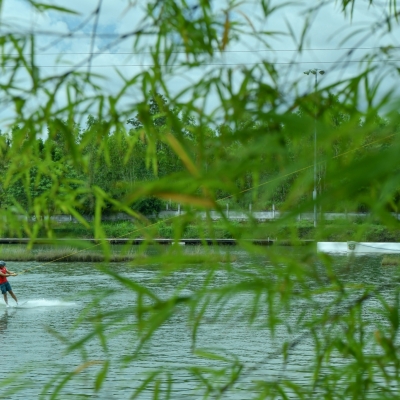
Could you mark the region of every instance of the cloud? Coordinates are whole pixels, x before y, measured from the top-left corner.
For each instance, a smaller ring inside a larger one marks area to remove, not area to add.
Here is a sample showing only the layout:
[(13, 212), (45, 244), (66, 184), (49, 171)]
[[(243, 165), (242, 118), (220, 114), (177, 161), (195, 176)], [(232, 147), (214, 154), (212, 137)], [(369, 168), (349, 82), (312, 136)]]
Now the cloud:
[[(265, 62), (271, 63), (280, 73), (280, 84), (283, 90), (293, 94), (292, 85), (299, 80), (299, 92), (313, 91), (313, 80), (303, 75), (303, 71), (312, 68), (324, 69), (327, 73), (321, 79), (320, 85), (329, 85), (356, 75), (364, 65), (357, 62), (381, 44), (399, 46), (400, 34), (398, 25), (394, 25), (391, 34), (377, 27), (374, 33), (363, 37), (359, 30), (370, 31), (373, 24), (385, 14), (380, 6), (368, 7), (357, 1), (353, 19), (348, 16), (343, 16), (336, 2), (328, 2), (326, 6), (318, 9), (311, 21), (310, 29), (305, 37), (303, 49), (300, 53), (298, 47), (308, 9), (311, 3), (306, 0), (297, 0), (294, 5), (282, 8), (266, 19), (258, 1), (245, 2), (238, 12), (230, 14), (231, 18), (247, 25), (237, 42), (229, 44), (227, 51), (212, 58), (205, 56), (203, 65), (184, 73), (181, 68), (171, 68), (166, 80), (172, 93), (177, 93), (187, 87), (192, 87), (203, 77), (217, 72), (219, 68), (232, 68), (240, 70), (242, 64), (248, 67)], [(135, 51), (133, 43), (134, 37), (116, 43), (117, 35), (135, 31), (144, 17), (147, 1), (103, 0), (99, 15), (96, 40), (92, 42), (92, 34), (96, 18), (95, 10), (99, 4), (98, 0), (69, 0), (67, 7), (76, 11), (77, 15), (64, 14), (53, 11), (36, 12), (25, 0), (4, 0), (2, 13), (3, 31), (22, 32), (31, 31), (41, 33), (51, 31), (51, 35), (38, 34), (36, 41), (36, 62), (41, 70), (41, 76), (48, 76), (67, 71), (69, 65), (75, 65), (88, 59), (90, 50), (102, 54), (91, 59), (91, 71), (101, 75), (105, 79), (95, 79), (104, 94), (116, 94), (124, 84), (116, 69), (127, 79), (149, 69), (153, 62), (148, 53)], [(379, 67), (379, 73), (384, 74), (382, 93), (395, 85), (390, 62)], [(139, 91), (131, 89), (130, 94), (123, 102), (126, 107), (139, 100)], [(228, 1), (213, 2), (215, 13), (221, 12), (221, 18), (225, 17), (223, 11), (228, 8)], [(252, 26), (260, 32), (284, 32), (284, 35), (264, 34), (261, 41), (252, 31)], [(210, 92), (209, 110), (218, 105), (218, 99)], [(50, 4), (65, 7), (65, 0), (53, 0)], [(79, 71), (88, 70), (88, 64), (83, 64)], [(149, 39), (143, 38), (143, 46), (149, 43)], [(272, 6), (281, 4), (280, 0), (276, 0)], [(59, 104), (66, 100), (60, 95)]]

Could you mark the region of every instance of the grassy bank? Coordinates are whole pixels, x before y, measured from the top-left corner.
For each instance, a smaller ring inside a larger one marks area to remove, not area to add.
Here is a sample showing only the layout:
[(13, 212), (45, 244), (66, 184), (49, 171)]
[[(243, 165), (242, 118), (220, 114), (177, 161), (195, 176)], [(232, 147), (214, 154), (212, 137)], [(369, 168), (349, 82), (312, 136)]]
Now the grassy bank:
[(400, 223), (395, 227), (390, 229), (378, 223), (366, 222), (362, 220), (355, 220), (351, 221), (345, 220), (337, 220), (333, 221), (326, 221), (322, 224), (320, 224), (319, 229), (315, 229), (310, 221), (301, 221), (296, 224), (294, 228), (285, 227), (279, 230), (278, 237), (283, 238), (287, 235), (293, 234), (300, 239), (311, 239), (319, 241), (346, 242), (344, 241), (375, 242), (400, 242)]
[[(221, 221), (215, 221), (210, 224), (200, 221), (196, 224), (180, 224), (174, 225), (177, 221), (153, 221), (151, 225), (147, 227), (136, 225), (131, 221), (106, 222), (101, 225), (107, 238), (144, 238), (149, 236), (159, 238), (172, 239), (177, 237), (184, 238), (211, 238), (226, 239), (235, 238), (258, 239), (277, 239), (282, 241), (307, 240), (330, 241), (349, 241), (347, 240), (374, 242), (400, 242), (400, 223), (394, 229), (389, 229), (378, 223), (368, 222), (361, 220), (349, 220), (321, 221), (318, 228), (314, 229), (312, 221), (303, 220), (294, 222), (290, 225), (272, 221), (260, 222), (231, 222), (229, 228)], [(78, 239), (82, 238), (89, 239), (93, 238), (93, 230), (76, 223), (61, 223), (54, 226), (53, 230), (54, 238), (73, 239)], [(39, 233), (38, 237), (46, 237), (45, 231)], [(5, 233), (5, 238), (13, 235)]]
[[(25, 246), (16, 246), (0, 246), (0, 258), (9, 261), (16, 261), (21, 262), (26, 261), (49, 262), (102, 262), (106, 260), (104, 255), (102, 252), (91, 250), (81, 250), (71, 247), (49, 248), (51, 247), (39, 247), (29, 251)], [(110, 262), (115, 262), (132, 261), (135, 257), (134, 253), (122, 254), (112, 249), (109, 259)]]
[[(315, 230), (312, 221), (297, 221), (292, 226), (284, 226), (270, 221), (251, 224), (247, 222), (233, 222), (229, 230), (221, 221), (214, 221), (211, 227), (202, 223), (185, 225), (181, 231), (181, 238), (213, 237), (223, 239), (228, 239), (238, 237), (256, 239), (263, 239), (272, 238), (280, 240), (296, 239), (305, 240), (334, 241), (346, 241), (350, 240), (378, 242), (400, 242), (400, 225), (398, 230), (391, 230), (379, 224), (360, 221), (343, 221), (339, 220), (324, 222), (322, 229)], [(132, 238), (142, 238), (146, 236), (147, 229), (151, 230), (153, 237), (174, 239), (174, 227), (172, 222), (160, 221), (151, 227), (145, 229), (136, 226), (130, 222), (119, 222), (102, 224), (107, 238), (117, 238), (121, 237)], [(53, 230), (58, 238), (93, 238), (92, 231), (76, 224), (64, 224)]]
[(381, 264), (383, 266), (400, 266), (400, 256), (396, 255), (387, 255), (383, 257)]
[[(0, 258), (8, 261), (23, 262), (33, 261), (46, 263), (51, 262), (100, 262), (107, 261), (101, 251), (92, 249), (84, 250), (71, 247), (55, 247), (51, 245), (34, 247), (34, 250), (27, 250), (25, 246), (21, 245), (4, 245), (0, 247)], [(228, 252), (213, 251), (204, 253), (202, 246), (188, 246), (184, 251), (184, 255), (180, 254), (180, 258), (179, 262), (183, 262), (187, 264), (228, 263), (237, 261), (237, 256)], [(111, 251), (109, 262), (139, 261), (139, 263), (145, 263), (148, 257), (145, 253), (138, 254), (131, 250), (126, 254), (121, 254), (122, 246), (115, 246)]]

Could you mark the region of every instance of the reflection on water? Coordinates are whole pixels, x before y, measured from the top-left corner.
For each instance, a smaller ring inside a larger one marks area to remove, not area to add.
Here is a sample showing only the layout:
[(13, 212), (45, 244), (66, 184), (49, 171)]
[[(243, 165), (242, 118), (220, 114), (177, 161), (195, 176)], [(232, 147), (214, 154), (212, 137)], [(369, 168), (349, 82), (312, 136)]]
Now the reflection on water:
[[(4, 332), (7, 328), (8, 324), (9, 317), (10, 319), (9, 311), (6, 309), (0, 317), (0, 333)], [(1, 314), (1, 310), (0, 312)]]
[[(4, 310), (0, 309), (0, 331), (3, 342), (7, 344), (2, 351), (3, 365), (9, 366), (9, 373), (26, 368), (26, 376), (35, 386), (12, 395), (11, 399), (37, 398), (44, 385), (61, 369), (70, 371), (80, 365), (82, 359), (78, 353), (64, 354), (64, 347), (50, 331), (57, 331), (68, 340), (77, 317), (88, 304), (90, 298), (83, 294), (87, 291), (93, 291), (100, 297), (111, 289), (115, 290), (106, 302), (101, 300), (97, 308), (109, 312), (133, 304), (135, 297), (125, 288), (99, 271), (94, 264), (55, 263), (47, 266), (45, 270), (39, 268), (32, 273), (16, 277), (13, 282), (21, 303), (26, 301), (25, 307)], [(229, 357), (234, 353), (242, 364), (251, 367), (246, 375), (236, 386), (236, 392), (229, 395), (230, 399), (250, 398), (242, 393), (247, 384), (256, 381), (271, 381), (279, 379), (290, 379), (300, 384), (308, 384), (311, 377), (309, 369), (313, 362), (314, 344), (311, 336), (304, 336), (290, 351), (289, 362), (285, 362), (278, 350), (284, 340), (294, 340), (303, 334), (296, 329), (299, 313), (304, 313), (304, 319), (313, 317), (320, 307), (332, 301), (332, 294), (320, 294), (312, 309), (309, 303), (298, 302), (291, 309), (283, 310), (279, 316), (284, 323), (277, 330), (273, 337), (267, 327), (268, 317), (267, 308), (262, 308), (250, 327), (248, 323), (253, 297), (249, 294), (243, 293), (240, 298), (225, 304), (225, 310), (215, 318), (219, 310), (211, 305), (197, 333), (196, 347), (216, 351)], [(175, 314), (156, 332), (149, 345), (144, 348), (141, 357), (121, 370), (121, 357), (129, 357), (135, 352), (134, 327), (111, 339), (108, 350), (103, 349), (97, 341), (90, 342), (87, 347), (91, 360), (103, 360), (107, 353), (112, 358), (105, 390), (99, 394), (93, 395), (93, 382), (88, 377), (96, 368), (85, 370), (64, 390), (72, 398), (83, 395), (99, 399), (130, 398), (133, 388), (143, 383), (144, 374), (158, 367), (169, 367), (181, 372), (174, 374), (173, 399), (196, 398), (196, 380), (182, 369), (195, 365), (210, 367), (220, 365), (217, 361), (197, 357), (193, 352), (192, 332), (186, 322), (187, 314)], [(161, 298), (168, 293), (172, 293), (183, 282), (188, 282), (183, 294), (192, 294), (207, 278), (207, 272), (199, 263), (190, 268), (179, 270), (158, 280), (158, 268), (143, 266), (131, 268), (124, 264), (113, 266), (118, 272), (153, 291)], [(352, 258), (340, 256), (333, 259), (333, 267), (346, 282), (379, 284), (393, 280), (398, 270), (380, 267), (381, 256), (364, 256)], [(216, 287), (243, 279), (244, 274), (253, 274), (252, 261), (241, 250), (229, 249), (234, 256), (233, 269), (237, 269), (242, 275), (231, 273), (227, 270), (216, 270), (211, 284)], [(376, 305), (373, 298), (365, 309), (365, 320), (371, 322), (371, 333), (377, 322), (369, 310)], [(90, 320), (84, 319), (72, 338), (83, 337), (91, 326)], [(22, 263), (10, 263), (10, 270), (20, 270), (28, 267)], [(285, 253), (299, 251), (299, 258), (310, 250), (284, 248)], [(268, 261), (262, 256), (260, 262), (264, 269), (263, 273), (268, 276)], [(185, 250), (189, 254), (202, 254), (198, 247)], [(344, 361), (338, 357), (331, 357), (339, 366)], [(341, 304), (338, 308), (345, 309), (346, 304)], [(148, 392), (142, 398), (151, 398)], [(322, 263), (316, 267), (323, 269)]]

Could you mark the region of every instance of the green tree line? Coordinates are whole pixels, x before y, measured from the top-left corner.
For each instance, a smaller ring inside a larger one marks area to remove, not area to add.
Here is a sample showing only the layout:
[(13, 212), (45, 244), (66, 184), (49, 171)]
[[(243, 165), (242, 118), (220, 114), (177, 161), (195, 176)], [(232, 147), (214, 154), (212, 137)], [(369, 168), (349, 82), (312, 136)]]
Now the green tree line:
[[(84, 189), (97, 187), (118, 202), (123, 202), (125, 197), (143, 182), (152, 182), (184, 172), (185, 163), (162, 136), (166, 134), (183, 141), (195, 160), (200, 159), (197, 130), (198, 124), (194, 118), (186, 118), (176, 109), (170, 109), (164, 96), (158, 93), (150, 97), (149, 102), (141, 105), (134, 117), (127, 120), (126, 127), (122, 127), (120, 132), (112, 131), (107, 122), (88, 115), (85, 127), (73, 124), (72, 129), (64, 120), (54, 120), (48, 125), (46, 138), (38, 138), (31, 145), (40, 161), (48, 160), (46, 168), (54, 174), (41, 172), (34, 163), (22, 176), (16, 172), (7, 185), (2, 186), (1, 207), (6, 208), (16, 207), (32, 214), (35, 201), (46, 198), (44, 216), (62, 212), (57, 203), (62, 200), (62, 193), (72, 187), (76, 193), (76, 206), (83, 214), (92, 215), (95, 211), (94, 195)], [(322, 99), (325, 110), (321, 110), (321, 116), (311, 116), (315, 109), (305, 110), (301, 105), (279, 129), (277, 139), (283, 143), (288, 156), (288, 163), (295, 165), (306, 154), (311, 154), (313, 150), (312, 124), (317, 121), (320, 131), (318, 142), (329, 132), (333, 132), (335, 139), (329, 148), (318, 150), (318, 192), (322, 194), (327, 188), (326, 169), (329, 162), (359, 144), (358, 158), (371, 149), (362, 145), (389, 133), (387, 128), (397, 131), (391, 122), (376, 115), (370, 132), (364, 134), (364, 141), (358, 144), (348, 137), (340, 138), (340, 130), (347, 130), (352, 118), (350, 111), (333, 96), (329, 94), (326, 99)], [(280, 170), (273, 164), (277, 154), (265, 155), (260, 154), (260, 163), (266, 165), (255, 172), (243, 171), (242, 178), (236, 180), (231, 192), (220, 190), (215, 191), (217, 199), (228, 198), (229, 206), (243, 208), (252, 203), (261, 210), (270, 209), (272, 204), (279, 206), (285, 202), (299, 172), (279, 180), (268, 197), (257, 187), (270, 179), (280, 178)], [(212, 173), (214, 166), (223, 159), (236, 163), (246, 143), (239, 140), (226, 144), (226, 137), (235, 138), (242, 129), (251, 130), (253, 134), (268, 135), (269, 126), (244, 116), (236, 128), (222, 124), (214, 128), (205, 126), (207, 141), (220, 142), (219, 155), (206, 155), (202, 168)], [(157, 214), (163, 206), (163, 201), (152, 196), (139, 199), (128, 205), (134, 210), (146, 215)], [(15, 126), (9, 133), (3, 135), (3, 154), (2, 173), (6, 175), (12, 163), (6, 159), (8, 150), (22, 132), (20, 126)], [(67, 130), (75, 145), (81, 145), (82, 161), (73, 164), (69, 159), (69, 146), (64, 134)], [(102, 207), (103, 214), (120, 211), (109, 201), (105, 201)], [(388, 202), (388, 207), (393, 211), (397, 211), (399, 197), (397, 193)], [(350, 206), (352, 211), (368, 211), (368, 206), (363, 202)], [(291, 130), (298, 130), (300, 126), (303, 137), (297, 143)], [(176, 119), (178, 126), (175, 130), (167, 124), (167, 117)], [(359, 122), (351, 127), (361, 131), (365, 123), (358, 114)], [(310, 193), (303, 193), (301, 201), (306, 202), (310, 197)], [(391, 143), (389, 139), (378, 146), (383, 149)], [(328, 211), (343, 211), (345, 206), (340, 206)], [(360, 193), (368, 192), (368, 185), (360, 188)], [(255, 189), (241, 197), (240, 192)], [(309, 157), (305, 162), (312, 163), (313, 159)], [(157, 140), (148, 140), (151, 135)], [(57, 201), (53, 196), (57, 193)]]

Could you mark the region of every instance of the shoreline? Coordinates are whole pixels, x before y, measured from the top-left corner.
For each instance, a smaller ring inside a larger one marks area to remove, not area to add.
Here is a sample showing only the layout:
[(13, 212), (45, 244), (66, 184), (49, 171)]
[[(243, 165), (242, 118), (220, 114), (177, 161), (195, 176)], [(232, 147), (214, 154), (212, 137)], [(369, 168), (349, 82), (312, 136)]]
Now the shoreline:
[(235, 246), (242, 243), (248, 243), (256, 245), (265, 246), (277, 245), (278, 246), (305, 246), (315, 244), (319, 242), (339, 243), (358, 242), (396, 243), (400, 243), (400, 241), (390, 240), (370, 241), (362, 240), (358, 241), (353, 239), (341, 240), (307, 239), (297, 239), (293, 240), (272, 238), (262, 239), (234, 239), (218, 238), (214, 239), (210, 238), (182, 238), (178, 240), (167, 238), (155, 238), (151, 239), (137, 238), (106, 238), (102, 239), (86, 238), (58, 238), (54, 239), (44, 238), (37, 238), (32, 241), (30, 238), (0, 238), (0, 245), (64, 245), (94, 244), (98, 245), (105, 242), (112, 245), (123, 245), (130, 244), (134, 247), (145, 243), (149, 244), (168, 245), (178, 244), (183, 245), (220, 245)]
[(15, 244), (53, 245), (86, 243), (91, 244), (98, 244), (106, 242), (110, 244), (119, 245), (129, 244), (134, 245), (139, 245), (150, 242), (161, 245), (171, 245), (177, 243), (187, 245), (237, 245), (240, 243), (249, 243), (262, 246), (279, 245), (285, 246), (296, 245), (306, 245), (314, 243), (315, 239), (300, 239), (295, 241), (274, 239), (245, 239), (241, 240), (233, 239), (215, 239), (207, 238), (203, 239), (199, 238), (182, 238), (177, 241), (175, 239), (161, 238), (155, 238), (150, 240), (146, 239), (138, 238), (133, 239), (121, 238), (89, 239), (91, 238), (61, 238), (57, 239), (37, 238), (33, 241), (28, 238), (0, 238), (0, 244), (12, 245)]

